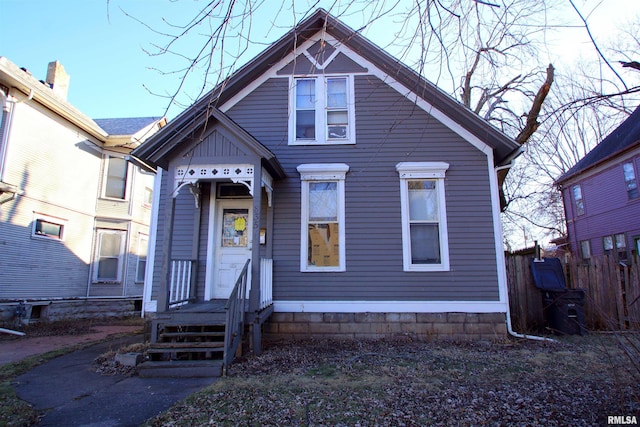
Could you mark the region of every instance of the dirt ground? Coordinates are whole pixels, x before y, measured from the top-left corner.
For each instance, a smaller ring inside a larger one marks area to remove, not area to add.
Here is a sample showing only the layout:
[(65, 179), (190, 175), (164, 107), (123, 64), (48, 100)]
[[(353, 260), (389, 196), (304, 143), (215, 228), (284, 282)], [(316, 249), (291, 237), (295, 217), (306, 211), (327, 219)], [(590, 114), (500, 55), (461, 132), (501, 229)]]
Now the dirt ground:
[(635, 335), (614, 336), (593, 334), (589, 336), (560, 338), (558, 343), (515, 341), (491, 343), (445, 343), (377, 341), (373, 342), (320, 340), (316, 341), (269, 343), (261, 356), (250, 356), (231, 365), (229, 375), (149, 422), (147, 426), (361, 426), (598, 426), (607, 425), (608, 416), (622, 414), (640, 419), (640, 393), (637, 364), (640, 342)]
[[(85, 321), (78, 321), (74, 322), (67, 322), (50, 327), (43, 325), (25, 328), (26, 336), (17, 336), (4, 333), (0, 333), (0, 365), (19, 361), (27, 357), (81, 344), (86, 344), (100, 341), (110, 336), (121, 334), (128, 334), (142, 332), (142, 322), (127, 322), (117, 321), (95, 324)], [(58, 330), (51, 330), (54, 326)]]

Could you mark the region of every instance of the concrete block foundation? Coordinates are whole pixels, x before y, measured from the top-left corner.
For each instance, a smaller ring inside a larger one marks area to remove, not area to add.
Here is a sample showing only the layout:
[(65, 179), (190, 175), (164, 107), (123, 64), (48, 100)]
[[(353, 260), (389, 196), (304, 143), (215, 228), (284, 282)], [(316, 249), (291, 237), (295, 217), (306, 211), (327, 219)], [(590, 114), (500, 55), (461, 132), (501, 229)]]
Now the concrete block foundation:
[(51, 322), (63, 320), (99, 320), (132, 317), (141, 315), (141, 298), (116, 298), (110, 299), (78, 298), (80, 299), (56, 300), (32, 300), (0, 302), (0, 326), (9, 328), (16, 327), (20, 322), (24, 325), (37, 322)]
[(507, 337), (506, 318), (505, 313), (274, 313), (264, 325), (265, 339), (289, 339), (293, 340), (315, 338), (348, 339), (369, 339), (400, 338), (422, 340), (472, 341), (477, 340), (502, 340)]

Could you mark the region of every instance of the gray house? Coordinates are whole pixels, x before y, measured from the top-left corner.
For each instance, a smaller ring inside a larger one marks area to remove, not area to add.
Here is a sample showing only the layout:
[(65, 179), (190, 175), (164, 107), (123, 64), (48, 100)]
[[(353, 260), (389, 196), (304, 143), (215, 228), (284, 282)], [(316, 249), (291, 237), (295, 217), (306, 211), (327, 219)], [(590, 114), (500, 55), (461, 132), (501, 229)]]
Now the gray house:
[(316, 336), (374, 338), (404, 334), (419, 337), (491, 338), (505, 336), (508, 307), (496, 169), (508, 168), (519, 149), (517, 144), (429, 82), (321, 9), (317, 11), (157, 133), (131, 154), (158, 169), (159, 203), (154, 215), (149, 261), (154, 267), (145, 285), (145, 311), (154, 318), (153, 341), (167, 348), (170, 326), (198, 324), (201, 332), (219, 300), (227, 303), (236, 283), (241, 286), (246, 278), (248, 299), (244, 318), (253, 330), (255, 351), (259, 351), (261, 333), (290, 338)]

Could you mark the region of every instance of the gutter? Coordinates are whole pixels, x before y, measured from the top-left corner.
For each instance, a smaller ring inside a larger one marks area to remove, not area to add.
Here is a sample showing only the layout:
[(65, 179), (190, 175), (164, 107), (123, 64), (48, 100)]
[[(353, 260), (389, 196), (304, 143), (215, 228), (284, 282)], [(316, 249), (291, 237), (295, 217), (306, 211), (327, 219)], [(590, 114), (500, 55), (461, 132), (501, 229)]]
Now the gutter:
[(35, 78), (15, 65), (5, 58), (0, 55), (0, 76), (7, 81), (7, 85), (21, 92), (29, 95), (29, 100), (33, 100), (39, 103), (73, 124), (99, 141), (104, 142), (108, 136), (93, 120), (82, 113), (66, 101), (56, 96), (50, 88), (42, 84)]
[(127, 161), (142, 169), (144, 171), (149, 173), (156, 174), (158, 170), (154, 167), (136, 157), (129, 155), (128, 155), (123, 158)]

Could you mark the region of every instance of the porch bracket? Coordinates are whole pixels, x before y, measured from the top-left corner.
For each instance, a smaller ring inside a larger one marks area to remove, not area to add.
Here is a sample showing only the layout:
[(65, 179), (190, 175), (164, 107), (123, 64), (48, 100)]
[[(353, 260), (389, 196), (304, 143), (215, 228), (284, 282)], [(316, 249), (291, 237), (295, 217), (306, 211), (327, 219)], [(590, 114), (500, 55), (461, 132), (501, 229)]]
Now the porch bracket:
[(176, 198), (182, 188), (189, 186), (190, 193), (194, 196), (196, 208), (199, 208), (200, 202), (200, 193), (201, 195), (199, 183), (197, 181), (193, 182), (188, 181), (186, 182), (182, 181), (177, 187), (171, 194), (171, 198)]
[(262, 174), (262, 187), (264, 187), (266, 191), (268, 204), (268, 207), (272, 207), (273, 185), (273, 180), (266, 170), (263, 169)]
[(247, 187), (251, 196), (253, 196), (254, 192), (253, 185), (253, 181), (252, 179), (232, 178), (231, 177), (231, 181), (235, 183), (239, 183), (242, 184)]
[(189, 184), (189, 189), (190, 193), (194, 196), (196, 209), (199, 209), (200, 205), (200, 201), (201, 193), (199, 181), (190, 185)]

